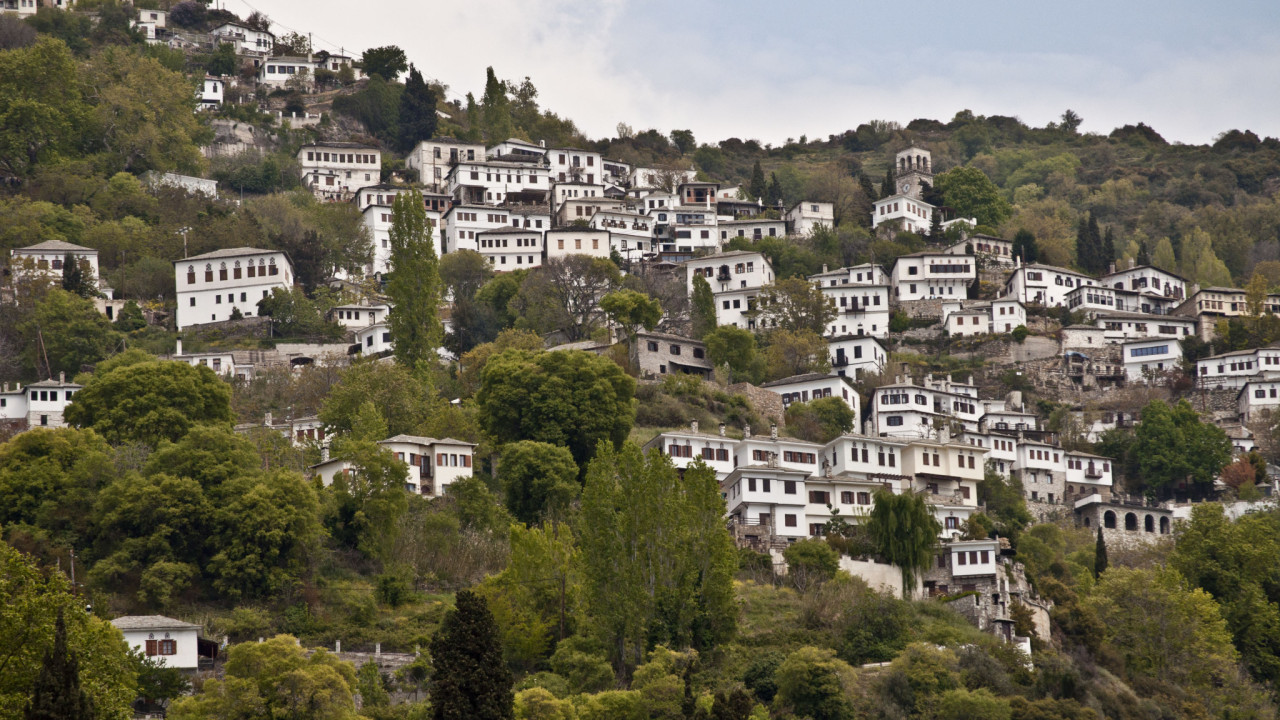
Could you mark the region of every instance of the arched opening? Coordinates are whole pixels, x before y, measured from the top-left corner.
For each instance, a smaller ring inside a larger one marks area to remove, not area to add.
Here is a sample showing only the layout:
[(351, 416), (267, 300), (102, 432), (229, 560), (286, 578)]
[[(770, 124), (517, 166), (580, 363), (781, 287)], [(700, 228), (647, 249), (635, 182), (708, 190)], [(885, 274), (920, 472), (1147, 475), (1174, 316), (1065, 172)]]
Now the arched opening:
[(1086, 516), (1084, 519), (1083, 523), (1086, 528), (1091, 526), (1091, 522), (1090, 518)]
[(1168, 517), (1161, 517), (1159, 522), (1160, 534), (1169, 534), (1170, 526), (1170, 522)]
[(1145, 516), (1144, 523), (1144, 531), (1150, 533), (1155, 533), (1155, 524), (1154, 517), (1149, 514)]
[(1135, 513), (1130, 512), (1125, 514), (1125, 531), (1138, 531), (1138, 520)]
[(1104, 523), (1104, 528), (1109, 529), (1115, 529), (1117, 521), (1115, 512), (1109, 510), (1104, 513), (1103, 519)]

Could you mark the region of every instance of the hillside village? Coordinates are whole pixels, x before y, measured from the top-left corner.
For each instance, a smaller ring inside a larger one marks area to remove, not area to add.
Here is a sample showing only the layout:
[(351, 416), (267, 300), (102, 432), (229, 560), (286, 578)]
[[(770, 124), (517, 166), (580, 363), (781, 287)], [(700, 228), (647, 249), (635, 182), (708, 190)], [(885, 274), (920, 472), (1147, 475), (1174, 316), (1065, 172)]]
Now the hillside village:
[[(107, 717), (238, 718), (254, 702), (276, 714), (308, 692), (304, 717), (1040, 718), (1275, 717), (1280, 607), (1268, 551), (1280, 542), (1280, 415), (1280, 142), (1233, 129), (1210, 148), (1170, 145), (1144, 124), (1084, 137), (1073, 111), (1045, 129), (961, 112), (952, 122), (870, 123), (822, 141), (696, 143), (691, 132), (618, 129), (618, 138), (593, 141), (536, 102), (537, 88), (488, 76), (481, 100), (426, 79), (398, 47), (317, 49), (305, 34), (189, 0), (175, 4), (15, 0), (0, 7), (0, 114), (15, 142), (0, 151), (5, 268), (0, 296), (0, 534), (4, 539), (0, 639), (21, 648), (23, 670), (0, 684), (0, 717), (30, 717), (52, 657), (78, 653), (84, 696)], [(47, 128), (8, 111), (38, 105)], [(144, 113), (101, 85), (153, 102)], [(8, 633), (38, 626), (39, 642)]]

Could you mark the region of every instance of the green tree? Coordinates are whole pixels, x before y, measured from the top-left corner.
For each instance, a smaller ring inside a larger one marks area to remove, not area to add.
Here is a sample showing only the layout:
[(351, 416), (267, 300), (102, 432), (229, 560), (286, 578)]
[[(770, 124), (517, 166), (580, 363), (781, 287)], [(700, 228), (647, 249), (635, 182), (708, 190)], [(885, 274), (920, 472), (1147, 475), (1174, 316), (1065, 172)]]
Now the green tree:
[(714, 294), (707, 280), (702, 275), (694, 275), (691, 305), (692, 325), (692, 336), (696, 339), (703, 339), (717, 327), (717, 319)]
[(0, 136), (0, 166), (11, 175), (23, 176), (38, 164), (60, 155), (72, 153), (89, 109), (82, 97), (75, 62), (66, 45), (58, 40), (46, 36), (31, 46), (0, 51), (0, 125), (6, 129)]
[(602, 443), (588, 470), (577, 534), (582, 555), (585, 592), (590, 613), (606, 643), (619, 675), (639, 663), (647, 643), (708, 649), (734, 633), (737, 611), (733, 602), (732, 575), (737, 566), (736, 553), (723, 521), (725, 506), (713, 470), (700, 462), (685, 469), (682, 478), (665, 454), (644, 452), (630, 441), (617, 451)]
[(115, 478), (116, 473), (112, 450), (101, 437), (91, 431), (60, 428), (55, 430), (37, 429), (20, 434), (0, 446), (0, 525), (11, 532), (17, 528), (38, 529), (46, 542), (56, 547), (86, 547), (90, 541), (92, 511), (98, 492)]
[(833, 578), (839, 566), (839, 554), (824, 540), (814, 538), (791, 543), (783, 553), (788, 569), (788, 581), (800, 591), (805, 592)]
[(465, 589), (456, 595), (455, 609), (447, 613), (440, 628), (431, 640), (430, 650), (435, 669), (435, 678), (431, 690), (431, 717), (435, 720), (512, 720), (513, 713), (512, 677), (504, 662), (496, 624), (483, 597)]
[(324, 319), (314, 301), (307, 297), (301, 288), (293, 287), (285, 288), (277, 287), (272, 289), (271, 294), (257, 301), (258, 315), (272, 318), (272, 334), (277, 337), (311, 337), (335, 339), (340, 338), (344, 330), (338, 324)]
[(1022, 481), (1015, 477), (1002, 475), (996, 471), (994, 463), (988, 462), (985, 474), (982, 481), (978, 486), (978, 502), (986, 506), (988, 516), (995, 521), (995, 531), (1002, 537), (1009, 538), (1010, 542), (1016, 543), (1024, 528), (1031, 524), (1032, 519), (1031, 514), (1027, 509), (1027, 499), (1022, 487)]
[(408, 68), (405, 52), (399, 47), (392, 45), (367, 49), (362, 55), (363, 68), (368, 76), (376, 75), (387, 81), (393, 81)]
[(195, 425), (230, 425), (234, 418), (230, 406), (231, 388), (209, 368), (170, 361), (148, 361), (113, 369), (101, 374), (95, 373), (75, 396), (65, 413), (66, 421), (78, 427), (91, 428), (112, 443), (141, 442), (154, 448), (163, 440), (177, 441)]
[(510, 137), (514, 131), (506, 85), (497, 79), (492, 67), (487, 67), (485, 89), (482, 99), (482, 107), (483, 127), (486, 138), (494, 143), (502, 142)]
[(822, 336), (836, 316), (834, 304), (815, 284), (802, 277), (792, 277), (776, 281), (773, 285), (764, 288), (758, 300), (762, 327), (793, 332), (809, 331)]
[(307, 653), (292, 636), (278, 635), (262, 643), (239, 643), (229, 648), (224, 679), (207, 679), (198, 693), (174, 701), (167, 716), (178, 720), (214, 720), (239, 717), (325, 718), (329, 720), (357, 720), (354, 697), (357, 681), (355, 667), (322, 649)]
[(1028, 264), (1037, 262), (1039, 257), (1039, 251), (1035, 236), (1031, 231), (1024, 229), (1019, 229), (1015, 234), (1013, 242), (1012, 254), (1014, 257), (1021, 258), (1024, 264)]
[(707, 347), (707, 356), (715, 367), (727, 366), (730, 370), (732, 380), (739, 381), (757, 382), (764, 372), (764, 361), (758, 352), (754, 333), (733, 325), (724, 325), (716, 328), (703, 337)]
[(643, 293), (627, 289), (621, 289), (610, 293), (602, 297), (599, 304), (600, 310), (623, 330), (629, 345), (633, 345), (637, 333), (642, 326), (645, 330), (653, 330), (661, 319), (663, 311), (660, 302)]
[(579, 469), (571, 452), (566, 448), (535, 441), (519, 441), (503, 446), (498, 474), (505, 494), (506, 507), (521, 522), (531, 525), (547, 518), (565, 517), (570, 505), (579, 495), (581, 488), (578, 478)]
[(782, 204), (784, 199), (784, 194), (777, 173), (770, 173), (770, 180), (765, 198), (766, 205), (777, 206)]
[(1095, 579), (1099, 578), (1107, 569), (1109, 564), (1106, 545), (1101, 526), (1097, 532), (1097, 537), (1095, 545), (1094, 574)]
[(95, 714), (87, 696), (80, 684), (78, 657), (68, 648), (66, 627), (62, 610), (59, 610), (55, 625), (53, 645), (45, 656), (31, 695), (31, 699), (23, 715), (24, 720), (63, 720), (67, 718), (93, 718)]
[(543, 334), (561, 333), (566, 341), (574, 342), (590, 338), (600, 323), (599, 303), (601, 298), (615, 289), (621, 281), (620, 271), (610, 260), (572, 253), (569, 257), (551, 259), (541, 267), (528, 273), (521, 282), (519, 292), (509, 303), (509, 308), (518, 313), (517, 326)]
[(913, 492), (894, 494), (883, 490), (876, 493), (873, 507), (866, 524), (869, 535), (876, 544), (878, 555), (900, 568), (903, 582), (903, 597), (908, 600), (914, 592), (916, 577), (919, 572), (930, 566), (938, 544), (938, 536), (942, 529), (922, 496)]
[(686, 155), (697, 149), (697, 145), (692, 130), (672, 130), (670, 134), (672, 143), (677, 147), (682, 155)]
[(842, 398), (833, 396), (813, 400), (809, 402), (793, 403), (787, 406), (785, 413), (788, 432), (796, 437), (813, 442), (826, 443), (847, 432), (853, 430), (858, 419), (852, 407)]
[(130, 332), (141, 329), (147, 326), (147, 321), (138, 304), (134, 300), (129, 300), (121, 308), (114, 323), (114, 327), (117, 331), (124, 332)]
[(359, 550), (368, 557), (386, 561), (390, 558), (397, 522), (407, 509), (408, 500), (404, 489), (408, 476), (408, 466), (389, 450), (370, 440), (343, 439), (335, 446), (336, 454), (351, 463), (351, 471), (335, 478), (332, 491), (334, 508), (329, 521), (332, 535), (344, 546)]
[(91, 301), (59, 288), (50, 289), (36, 304), (34, 310), (20, 327), (24, 335), (32, 339), (27, 348), (30, 366), (35, 368), (39, 377), (49, 378), (63, 372), (73, 375), (81, 371), (82, 367), (102, 360), (116, 348), (121, 338), (102, 313), (98, 312)]
[(436, 107), (437, 99), (434, 91), (424, 80), (420, 72), (411, 64), (403, 93), (400, 99), (399, 118), (399, 145), (401, 152), (407, 153), (413, 150), (420, 141), (431, 139), (435, 135), (438, 119)]
[(419, 374), (424, 373), (439, 360), (436, 353), (443, 333), (439, 317), (441, 294), (438, 258), (426, 218), (424, 202), (420, 193), (415, 190), (397, 196), (393, 203), (392, 226), (389, 232), (391, 250), (390, 263), (392, 268), (387, 286), (387, 294), (393, 306), (387, 322), (395, 348), (397, 362)]
[(1013, 716), (1009, 699), (995, 696), (988, 688), (979, 688), (975, 690), (956, 688), (947, 691), (938, 696), (936, 719), (941, 720), (1009, 720)]
[(1059, 126), (1063, 131), (1070, 135), (1077, 134), (1079, 125), (1082, 123), (1082, 118), (1071, 109), (1067, 109), (1061, 116)]
[(358, 670), (356, 676), (356, 687), (361, 697), (363, 707), (376, 708), (386, 707), (390, 705), (390, 696), (385, 687), (378, 664), (371, 660), (367, 660)]
[(1011, 216), (1012, 208), (1004, 198), (1000, 190), (982, 170), (971, 166), (956, 167), (936, 177), (936, 187), (942, 194), (948, 207), (952, 208), (962, 217), (971, 217), (976, 219), (978, 224), (996, 228)]
[(1184, 400), (1172, 407), (1160, 400), (1154, 400), (1142, 409), (1142, 421), (1137, 427), (1132, 455), (1137, 458), (1137, 469), (1149, 492), (1157, 494), (1169, 494), (1181, 483), (1189, 483), (1189, 489), (1198, 494), (1205, 492), (1231, 457), (1231, 445), (1223, 430), (1215, 425), (1201, 421), (1195, 410)]
[(773, 380), (811, 373), (826, 373), (830, 371), (830, 359), (827, 353), (827, 345), (821, 335), (810, 330), (792, 331), (779, 329), (770, 332), (767, 337), (768, 343), (765, 352), (768, 378)]
[(64, 256), (63, 262), (62, 289), (66, 291), (86, 298), (96, 296), (98, 293), (95, 285), (91, 278), (86, 276), (86, 268), (82, 266), (70, 252)]
[(759, 200), (764, 198), (767, 191), (766, 179), (758, 159), (754, 164), (747, 189), (748, 199)]
[(490, 358), (507, 350), (519, 349), (533, 352), (543, 350), (545, 346), (543, 339), (535, 333), (525, 330), (508, 329), (503, 331), (491, 342), (478, 345), (460, 357), (458, 373), (458, 379), (467, 395), (474, 395), (481, 387), (482, 373)]
[(218, 43), (210, 57), (205, 68), (208, 74), (217, 77), (230, 76), (238, 74), (239, 64), (236, 54), (236, 43)]
[(634, 421), (634, 381), (609, 359), (582, 351), (538, 352), (510, 350), (490, 358), (481, 374), (481, 387), (476, 397), (480, 424), (499, 445), (526, 439), (568, 447), (580, 467), (584, 468), (597, 449), (597, 442), (606, 441), (617, 447), (625, 440)]
[(381, 415), (388, 435), (409, 434), (416, 433), (426, 423), (437, 406), (437, 402), (429, 386), (416, 378), (411, 369), (395, 364), (375, 362), (363, 362), (354, 364), (342, 371), (337, 383), (331, 387), (320, 408), (319, 417), (334, 434), (350, 433), (354, 429), (361, 410), (366, 402), (372, 402)]
[(777, 694), (775, 698), (775, 709), (790, 709), (797, 717), (808, 717), (814, 720), (843, 720), (854, 717), (853, 710), (847, 698), (854, 670), (847, 664), (835, 657), (834, 651), (825, 648), (803, 647), (789, 654), (776, 671)]

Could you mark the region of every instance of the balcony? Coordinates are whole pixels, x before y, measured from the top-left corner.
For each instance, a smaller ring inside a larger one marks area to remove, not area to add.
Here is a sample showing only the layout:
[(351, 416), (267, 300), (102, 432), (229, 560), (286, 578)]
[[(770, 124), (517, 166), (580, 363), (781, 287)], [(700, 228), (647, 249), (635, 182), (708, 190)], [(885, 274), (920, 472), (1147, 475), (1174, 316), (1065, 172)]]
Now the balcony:
[(831, 363), (833, 367), (847, 367), (850, 363), (850, 359), (846, 356), (839, 356), (834, 358)]
[(726, 272), (717, 273), (715, 279), (720, 282), (730, 282), (732, 279), (730, 274)]
[(1100, 479), (1104, 477), (1102, 471), (1091, 464), (1085, 471), (1085, 477), (1089, 479)]

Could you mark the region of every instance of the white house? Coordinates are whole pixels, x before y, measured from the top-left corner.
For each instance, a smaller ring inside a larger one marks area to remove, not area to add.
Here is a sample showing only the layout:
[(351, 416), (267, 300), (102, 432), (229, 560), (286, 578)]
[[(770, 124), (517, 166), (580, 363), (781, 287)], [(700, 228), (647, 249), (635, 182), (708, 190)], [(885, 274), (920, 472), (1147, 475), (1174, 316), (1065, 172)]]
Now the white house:
[(681, 205), (673, 209), (660, 208), (648, 212), (654, 220), (654, 232), (663, 252), (676, 252), (691, 253), (703, 250), (718, 250), (721, 246), (717, 233), (717, 215), (714, 207), (685, 206)]
[(610, 258), (611, 243), (610, 232), (606, 230), (574, 227), (563, 227), (549, 230), (545, 234), (546, 259), (561, 258), (574, 254), (606, 259)]
[(926, 251), (903, 256), (896, 259), (891, 272), (891, 280), (894, 290), (894, 297), (899, 301), (908, 301), (929, 299), (962, 300), (968, 297), (969, 288), (977, 278), (976, 262), (971, 257), (950, 255), (942, 252)]
[(855, 412), (855, 418), (860, 417), (860, 401), (857, 391), (851, 387), (845, 378), (839, 375), (823, 373), (811, 373), (781, 379), (765, 383), (761, 387), (780, 395), (785, 407), (797, 402), (801, 403), (823, 398), (834, 397), (842, 400)]
[(282, 56), (276, 56), (263, 59), (257, 67), (257, 78), (259, 83), (266, 87), (276, 89), (283, 88), (292, 81), (303, 86), (304, 91), (310, 89), (314, 84), (314, 74), (318, 65), (314, 58)]
[(569, 148), (549, 148), (545, 155), (553, 181), (559, 183), (578, 181), (591, 185), (600, 184), (603, 190), (604, 174), (602, 170), (602, 157), (598, 152)]
[(631, 261), (639, 261), (648, 253), (652, 252), (652, 234), (649, 218), (642, 214), (626, 211), (603, 210), (592, 215), (588, 223), (591, 228), (606, 230), (609, 234), (612, 249), (617, 250), (624, 259)]
[[(398, 435), (378, 442), (407, 466), (408, 472), (405, 488), (406, 492), (433, 497), (441, 497), (450, 484), (460, 479), (472, 476), (475, 444), (449, 438), (440, 439), (407, 435)], [(310, 468), (312, 475), (319, 478), (325, 486), (330, 486), (338, 476), (350, 476), (358, 471), (346, 458), (326, 459)]]
[(1147, 265), (1112, 272), (1099, 279), (1099, 284), (1118, 289), (1146, 293), (1179, 301), (1186, 297), (1187, 284), (1185, 279), (1173, 273)]
[(878, 265), (868, 263), (828, 271), (824, 264), (822, 273), (812, 275), (808, 278), (820, 287), (834, 287), (846, 285), (859, 285), (886, 286), (890, 285), (890, 276)]
[(368, 304), (363, 302), (356, 304), (339, 305), (332, 308), (327, 315), (329, 319), (348, 329), (357, 329), (380, 323), (385, 323), (391, 306), (384, 304)]
[(986, 539), (984, 540), (953, 540), (947, 544), (945, 549), (949, 557), (949, 567), (953, 578), (964, 579), (996, 575), (1000, 551), (998, 540)]
[(897, 194), (877, 201), (873, 204), (873, 229), (887, 222), (900, 221), (902, 231), (924, 235), (929, 234), (934, 206), (908, 194)]
[(1065, 451), (1066, 494), (1068, 500), (1078, 499), (1096, 493), (1109, 498), (1113, 485), (1113, 477), (1110, 458), (1077, 451)]
[(184, 670), (196, 670), (199, 665), (199, 625), (159, 615), (144, 616), (122, 616), (111, 621), (112, 625), (122, 632), (128, 645), (148, 658), (166, 667)]
[(405, 163), (406, 168), (417, 171), (422, 185), (436, 192), (445, 192), (447, 188), (447, 178), (450, 168), (459, 162), (485, 160), (485, 145), (478, 143), (470, 143), (446, 137), (438, 137), (420, 142), (406, 157)]
[(537, 163), (491, 160), (487, 161), (460, 161), (452, 167), (446, 177), (446, 191), (456, 203), (491, 205), (500, 205), (506, 202), (533, 200), (544, 203), (550, 188), (547, 168)]
[(544, 235), (542, 231), (510, 227), (477, 232), (477, 251), (487, 259), (496, 272), (504, 272), (542, 266), (544, 257)]
[(1280, 404), (1280, 378), (1252, 380), (1243, 385), (1237, 395), (1237, 405), (1242, 424), (1246, 424), (1256, 419), (1262, 411), (1268, 411), (1274, 413)]
[(1209, 357), (1197, 361), (1196, 376), (1200, 387), (1240, 387), (1249, 379), (1260, 376), (1280, 373), (1280, 347), (1273, 346), (1249, 350), (1235, 351)]
[(945, 329), (949, 335), (958, 337), (991, 334), (1006, 334), (1018, 327), (1026, 324), (1026, 308), (1017, 300), (997, 300), (971, 303), (943, 303), (943, 320)]
[(223, 78), (212, 76), (207, 76), (202, 80), (201, 88), (197, 96), (200, 104), (198, 108), (206, 110), (218, 108), (222, 104), (224, 96), (225, 84)]
[(1013, 242), (985, 234), (973, 234), (963, 240), (948, 247), (944, 252), (957, 255), (972, 255), (993, 264), (1010, 266), (1014, 265), (1013, 250)]
[(1148, 339), (1125, 342), (1121, 344), (1124, 365), (1127, 381), (1131, 383), (1144, 382), (1156, 375), (1176, 369), (1182, 358), (1182, 347), (1177, 339)]
[(872, 396), (874, 430), (879, 436), (894, 437), (930, 437), (935, 431), (935, 422), (954, 421), (961, 423), (965, 429), (976, 430), (984, 410), (977, 398), (976, 387), (947, 380), (934, 380), (927, 375), (924, 385), (917, 385), (910, 379), (879, 387)]
[(878, 375), (882, 373), (887, 359), (887, 354), (881, 341), (872, 335), (854, 335), (830, 336), (827, 341), (832, 370), (838, 375), (858, 379), (865, 373)]
[(734, 220), (718, 220), (721, 245), (735, 238), (742, 238), (754, 240), (759, 240), (765, 237), (783, 237), (787, 234), (785, 221), (765, 218), (747, 218)]
[(358, 347), (361, 354), (365, 356), (371, 356), (394, 351), (394, 345), (387, 322), (379, 322), (357, 329), (355, 333), (356, 342), (354, 347)]
[(275, 288), (288, 289), (293, 285), (293, 268), (286, 254), (280, 251), (242, 247), (221, 250), (174, 261), (177, 303), (175, 316), (177, 330), (193, 325), (228, 320), (237, 309), (244, 318), (256, 315), (258, 301), (270, 295)]
[(1170, 315), (1148, 315), (1136, 313), (1111, 312), (1097, 314), (1094, 325), (1103, 329), (1108, 343), (1119, 343), (1127, 340), (1148, 339), (1169, 339), (1175, 342), (1195, 334), (1196, 319)]
[(545, 158), (547, 151), (544, 143), (535, 144), (515, 138), (510, 138), (487, 149), (486, 158), (522, 157), (527, 160)]
[(533, 231), (540, 235), (551, 225), (545, 206), (529, 208), (499, 208), (481, 204), (475, 205), (459, 204), (450, 206), (444, 213), (440, 235), (442, 254), (466, 249), (480, 251), (478, 232), (519, 229)]
[(806, 201), (797, 203), (786, 212), (785, 219), (792, 235), (808, 236), (813, 230), (820, 226), (824, 226), (828, 228), (834, 227), (834, 208), (833, 203)]
[(11, 422), (24, 429), (41, 427), (46, 428), (59, 428), (65, 426), (63, 415), (66, 408), (72, 401), (73, 397), (83, 386), (65, 380), (65, 374), (60, 373), (57, 380), (49, 379), (24, 386), (16, 385), (12, 388), (6, 382), (0, 392), (0, 420)]
[(717, 323), (721, 325), (733, 325), (748, 329), (756, 329), (756, 320), (748, 314), (755, 309), (755, 300), (761, 289), (775, 281), (772, 269), (762, 253), (746, 251), (733, 251), (697, 258), (685, 263), (688, 291), (692, 297), (695, 276), (701, 275), (710, 285), (716, 300)]
[(890, 287), (885, 285), (848, 284), (844, 285), (828, 285), (820, 288), (823, 295), (835, 309), (837, 315), (831, 320), (826, 336), (831, 337), (850, 335), (867, 335), (879, 338), (886, 338), (889, 332), (890, 312)]
[(948, 539), (956, 537), (970, 517), (978, 511), (977, 487), (985, 475), (986, 449), (950, 438), (947, 428), (942, 428), (937, 439), (922, 438), (910, 441), (902, 453), (902, 473), (913, 478), (912, 486), (915, 491), (923, 493), (942, 529), (940, 536)]
[(1015, 262), (1015, 270), (1006, 281), (1000, 297), (1017, 300), (1025, 304), (1036, 304), (1048, 307), (1066, 306), (1066, 295), (1075, 288), (1099, 284), (1093, 278), (1072, 270), (1047, 265), (1035, 264), (1023, 265), (1019, 260)]
[(226, 23), (214, 29), (209, 33), (218, 42), (228, 42), (236, 45), (237, 54), (256, 54), (263, 55), (270, 54), (274, 48), (275, 36), (270, 32), (258, 30), (236, 23)]
[(60, 281), (64, 273), (64, 262), (69, 254), (100, 289), (98, 250), (58, 240), (49, 240), (34, 245), (12, 250), (10, 268), (14, 280), (25, 279), (47, 279)]
[(346, 201), (363, 188), (378, 185), (381, 179), (382, 158), (379, 148), (346, 142), (327, 142), (302, 146), (297, 155), (300, 168), (302, 185), (312, 191), (318, 199)]

